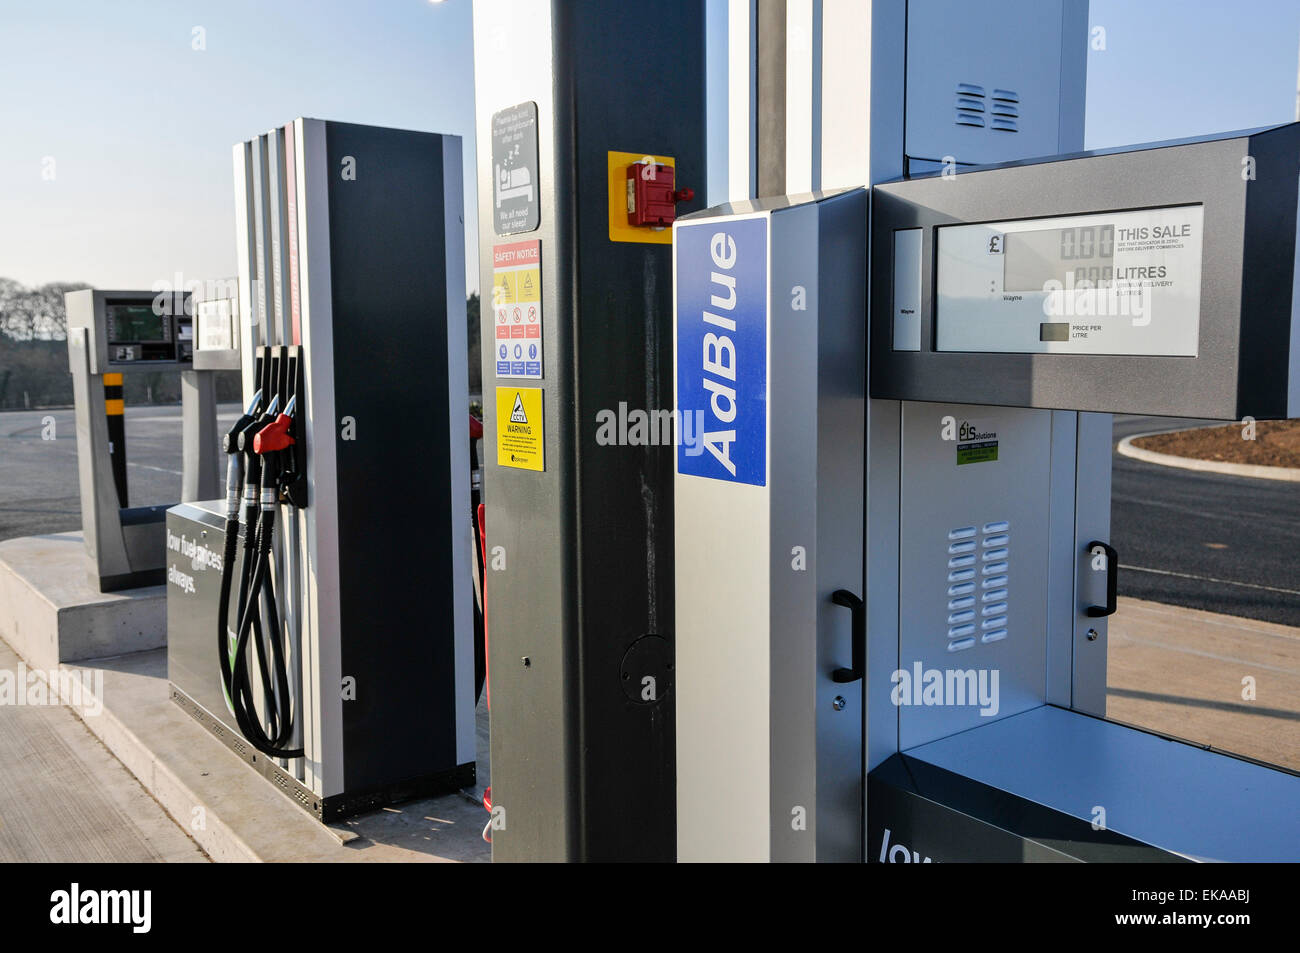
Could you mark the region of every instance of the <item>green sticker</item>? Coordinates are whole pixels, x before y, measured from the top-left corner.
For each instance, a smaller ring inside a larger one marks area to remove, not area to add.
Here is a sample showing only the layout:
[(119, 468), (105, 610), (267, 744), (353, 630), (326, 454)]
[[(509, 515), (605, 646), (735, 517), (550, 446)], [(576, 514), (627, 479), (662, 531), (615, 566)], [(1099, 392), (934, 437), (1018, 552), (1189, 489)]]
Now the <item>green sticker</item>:
[(957, 465), (997, 461), (998, 457), (998, 441), (990, 441), (973, 444), (959, 444), (957, 448)]

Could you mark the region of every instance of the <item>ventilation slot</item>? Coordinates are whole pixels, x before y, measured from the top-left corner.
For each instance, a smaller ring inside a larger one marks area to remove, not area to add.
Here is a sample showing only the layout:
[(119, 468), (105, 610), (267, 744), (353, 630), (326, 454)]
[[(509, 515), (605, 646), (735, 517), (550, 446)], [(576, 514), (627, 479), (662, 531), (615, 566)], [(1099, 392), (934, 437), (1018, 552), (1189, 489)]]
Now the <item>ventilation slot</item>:
[(985, 127), (986, 99), (984, 87), (975, 84), (965, 83), (958, 83), (956, 90), (956, 105), (955, 124), (976, 127)]
[(1010, 537), (1008, 521), (998, 521), (984, 524), (981, 535), (982, 561), (982, 572), (980, 617), (981, 641), (987, 643), (1004, 640), (1007, 636), (1008, 596), (1007, 582)]
[[(947, 648), (950, 653), (970, 649), (979, 644), (1001, 641), (1008, 636), (1008, 571), (1011, 536), (1009, 521), (992, 521), (979, 527), (967, 526), (949, 530), (947, 546), (948, 584)], [(979, 592), (976, 591), (976, 570), (970, 567), (979, 563)]]
[(991, 118), (990, 127), (996, 130), (1012, 132), (1018, 132), (1019, 106), (1020, 101), (1018, 93), (1009, 90), (999, 89), (994, 89), (991, 99), (990, 110)]

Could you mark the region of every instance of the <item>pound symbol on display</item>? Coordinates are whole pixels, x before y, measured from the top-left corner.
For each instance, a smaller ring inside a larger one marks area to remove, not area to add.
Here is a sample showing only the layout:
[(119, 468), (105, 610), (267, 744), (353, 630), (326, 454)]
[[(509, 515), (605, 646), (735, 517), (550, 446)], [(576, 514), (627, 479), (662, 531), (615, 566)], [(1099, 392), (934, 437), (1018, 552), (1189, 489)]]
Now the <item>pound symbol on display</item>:
[(990, 237), (988, 245), (988, 254), (1002, 254), (1002, 248), (1001, 246), (1002, 236), (998, 235)]

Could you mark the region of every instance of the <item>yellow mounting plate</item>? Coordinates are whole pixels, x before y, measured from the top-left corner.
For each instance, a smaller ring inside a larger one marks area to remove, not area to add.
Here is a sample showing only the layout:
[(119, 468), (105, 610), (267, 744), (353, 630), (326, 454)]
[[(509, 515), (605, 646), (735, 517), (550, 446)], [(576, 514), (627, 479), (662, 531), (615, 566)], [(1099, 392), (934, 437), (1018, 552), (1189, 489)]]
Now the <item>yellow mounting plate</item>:
[(662, 244), (672, 244), (672, 230), (670, 226), (659, 230), (642, 227), (635, 227), (628, 224), (627, 198), (627, 169), (629, 165), (646, 159), (675, 169), (675, 158), (645, 153), (612, 152), (608, 152), (608, 167), (609, 237), (611, 241)]

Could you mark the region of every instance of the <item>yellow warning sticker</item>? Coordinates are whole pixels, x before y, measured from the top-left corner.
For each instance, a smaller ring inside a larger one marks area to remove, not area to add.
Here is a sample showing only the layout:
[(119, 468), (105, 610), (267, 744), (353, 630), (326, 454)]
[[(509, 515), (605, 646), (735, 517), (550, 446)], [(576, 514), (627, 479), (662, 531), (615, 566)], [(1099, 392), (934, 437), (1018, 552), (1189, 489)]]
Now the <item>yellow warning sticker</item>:
[(498, 387), (496, 389), (496, 424), (498, 465), (536, 471), (544, 471), (544, 435), (542, 414), (543, 398), (541, 388)]
[(507, 273), (495, 272), (494, 277), (493, 302), (497, 305), (505, 305), (514, 303), (516, 299), (511, 274)]
[[(516, 273), (517, 286), (516, 301), (522, 303), (539, 301), (540, 295), (540, 272), (538, 267), (524, 269)], [(502, 277), (509, 278), (508, 273)]]

